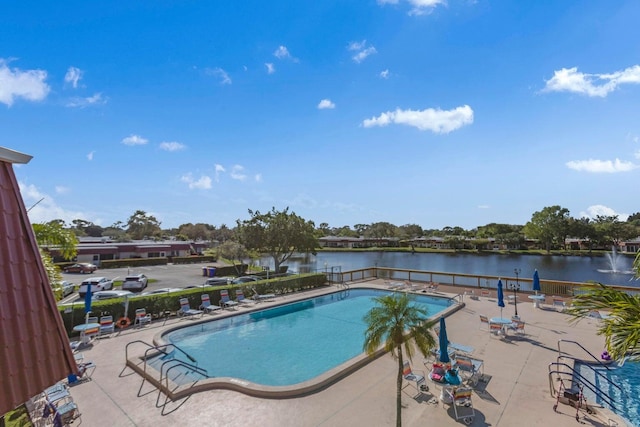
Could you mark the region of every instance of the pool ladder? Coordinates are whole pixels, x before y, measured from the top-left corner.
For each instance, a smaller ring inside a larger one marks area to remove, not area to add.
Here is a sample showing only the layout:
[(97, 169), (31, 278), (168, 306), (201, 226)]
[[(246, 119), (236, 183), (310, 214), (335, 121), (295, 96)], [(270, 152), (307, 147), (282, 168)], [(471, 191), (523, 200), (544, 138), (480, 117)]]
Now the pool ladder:
[(575, 363), (572, 365), (561, 361), (566, 358), (574, 361), (581, 360), (562, 350), (562, 343), (572, 344), (578, 347), (591, 357), (590, 358), (594, 363), (585, 363), (582, 365), (594, 372), (594, 380), (599, 379), (609, 386), (615, 387), (621, 394), (625, 394), (622, 388), (616, 384), (594, 367), (604, 368), (608, 370), (611, 369), (577, 341), (559, 339), (558, 342), (558, 354), (556, 362), (550, 363), (548, 369), (550, 395), (555, 398), (558, 391), (554, 385), (554, 380), (564, 382), (569, 380), (571, 387), (564, 387), (568, 390), (572, 390), (575, 383), (581, 384), (614, 409), (617, 406), (615, 400), (592, 381), (585, 377), (575, 369)]
[[(138, 397), (143, 395), (142, 390), (145, 382), (151, 383), (158, 391), (158, 396), (156, 400), (156, 407), (166, 407), (167, 402), (178, 397), (175, 392), (181, 386), (172, 387), (169, 381), (174, 381), (180, 378), (196, 377), (188, 387), (192, 387), (201, 379), (209, 378), (206, 369), (197, 366), (197, 360), (174, 344), (167, 344), (155, 346), (141, 340), (135, 340), (127, 344), (125, 348), (125, 366), (121, 372), (120, 376), (123, 376), (124, 371), (129, 368), (140, 375), (143, 379), (138, 392)], [(172, 356), (161, 363), (159, 371), (159, 378), (156, 370), (147, 370), (147, 361), (157, 355), (171, 356), (175, 351), (183, 355), (190, 361), (190, 363)], [(146, 348), (143, 355), (138, 357), (130, 357), (130, 345), (139, 344)], [(171, 377), (169, 373), (178, 368), (182, 370), (178, 375)], [(165, 395), (164, 403), (160, 406), (160, 399), (161, 394)]]

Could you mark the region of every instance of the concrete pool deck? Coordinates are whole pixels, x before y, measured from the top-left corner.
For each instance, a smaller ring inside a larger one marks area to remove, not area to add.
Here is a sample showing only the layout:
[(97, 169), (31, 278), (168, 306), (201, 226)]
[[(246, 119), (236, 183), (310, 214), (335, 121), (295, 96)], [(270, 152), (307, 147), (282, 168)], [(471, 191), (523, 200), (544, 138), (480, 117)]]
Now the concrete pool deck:
[[(258, 398), (227, 390), (212, 390), (194, 394), (184, 399), (164, 405), (164, 395), (158, 403), (158, 391), (146, 382), (140, 391), (142, 377), (125, 368), (125, 345), (131, 341), (140, 340), (151, 343), (156, 334), (177, 324), (189, 324), (189, 320), (169, 319), (164, 326), (161, 320), (141, 329), (129, 329), (96, 341), (83, 352), (85, 358), (98, 364), (92, 380), (71, 387), (71, 393), (81, 412), (83, 424), (91, 427), (180, 425), (185, 426), (361, 426), (395, 426), (395, 409), (397, 362), (388, 355), (384, 355), (343, 379), (316, 393), (303, 397), (276, 400)], [(497, 316), (501, 313), (494, 298), (464, 299), (465, 306), (447, 318), (447, 331), (450, 341), (474, 347), (473, 357), (484, 360), (484, 373), (488, 381), (480, 383), (472, 397), (475, 410), (474, 426), (560, 426), (576, 424), (574, 408), (560, 403), (558, 414), (552, 410), (556, 400), (549, 393), (548, 365), (556, 361), (559, 339), (578, 341), (594, 355), (603, 351), (604, 338), (595, 334), (598, 319), (585, 319), (576, 324), (568, 324), (569, 317), (546, 305), (538, 309), (523, 295), (519, 295), (518, 312), (526, 324), (526, 335), (503, 340), (491, 337), (487, 331), (480, 328), (479, 315)], [(413, 383), (403, 390), (403, 426), (455, 426), (464, 424), (456, 419), (449, 405), (428, 403), (440, 393), (436, 385), (428, 383), (430, 391), (418, 395)], [(581, 414), (581, 421), (588, 426), (609, 426), (609, 418), (624, 426), (622, 420), (606, 411), (598, 410), (596, 415)], [(335, 287), (283, 296), (273, 303), (260, 303), (265, 306), (336, 291)], [(382, 279), (352, 284), (352, 287), (385, 287)], [(414, 371), (427, 371), (421, 355), (412, 360)], [(461, 289), (441, 285), (436, 292), (444, 296)], [(515, 309), (509, 303), (503, 310), (504, 317), (510, 317)]]

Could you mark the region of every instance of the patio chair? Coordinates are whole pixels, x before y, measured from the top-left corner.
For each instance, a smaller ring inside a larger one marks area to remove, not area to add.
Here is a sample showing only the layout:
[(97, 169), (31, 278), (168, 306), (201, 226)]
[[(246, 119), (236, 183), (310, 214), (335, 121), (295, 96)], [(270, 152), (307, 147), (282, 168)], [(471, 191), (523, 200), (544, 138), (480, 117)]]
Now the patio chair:
[(454, 367), (457, 368), (459, 373), (468, 386), (474, 387), (477, 386), (478, 382), (483, 378), (483, 362), (482, 360), (464, 356), (457, 356), (455, 359)]
[(266, 294), (260, 294), (255, 288), (251, 288), (252, 292), (254, 293), (253, 298), (256, 302), (272, 300), (276, 298), (276, 294), (272, 293)]
[(220, 291), (220, 298), (221, 296), (220, 303), (223, 309), (224, 308), (232, 308), (237, 306), (239, 302), (230, 299), (228, 292), (229, 291), (225, 289)]
[(184, 318), (189, 318), (194, 317), (198, 315), (202, 316), (204, 312), (201, 310), (191, 309), (190, 305), (189, 304), (189, 300), (186, 298), (181, 298), (180, 301), (180, 309), (179, 314)]
[(115, 324), (113, 320), (113, 316), (109, 315), (110, 316), (104, 316), (100, 317), (100, 322), (99, 320), (100, 328), (99, 334), (100, 336), (110, 334), (115, 332)]
[(475, 414), (472, 402), (472, 395), (473, 391), (471, 388), (459, 387), (460, 388), (444, 389), (445, 393), (448, 395), (450, 402), (442, 402), (445, 403), (449, 403), (454, 409), (456, 420), (462, 420), (466, 425), (470, 425), (473, 421)]
[(486, 328), (486, 330), (489, 330), (489, 320), (487, 316), (485, 315), (479, 315), (480, 321), (479, 328)]
[(424, 371), (422, 375), (415, 373), (412, 369), (409, 361), (405, 361), (403, 365), (403, 376), (404, 380), (408, 381), (407, 385), (403, 386), (403, 389), (412, 382), (415, 384), (418, 394), (422, 392), (426, 387)]
[(134, 328), (135, 327), (141, 327), (151, 322), (152, 319), (151, 314), (147, 313), (145, 308), (140, 308), (135, 310)]
[(96, 317), (91, 316), (93, 317), (87, 317), (86, 322), (87, 323), (98, 323), (98, 319), (97, 315)]
[(516, 334), (525, 335), (525, 322), (520, 320), (515, 320), (511, 325), (507, 325), (509, 330), (513, 330)]
[(201, 296), (201, 300), (202, 304), (201, 307), (205, 312), (209, 313), (213, 313), (218, 310), (221, 310), (222, 307), (219, 306), (211, 303), (210, 298), (208, 294), (202, 294)]
[(487, 290), (481, 290), (481, 297), (489, 299), (491, 296), (491, 291)]
[(503, 335), (503, 325), (499, 323), (497, 323), (489, 322), (489, 331), (491, 336), (493, 337), (497, 337), (501, 338)]
[(555, 298), (553, 298), (552, 303), (553, 307), (557, 309), (559, 309), (560, 312), (564, 312), (567, 308), (565, 301), (561, 299)]
[(255, 304), (256, 302), (255, 300), (248, 298), (245, 297), (242, 289), (236, 289), (235, 294), (236, 292), (236, 301), (241, 305)]

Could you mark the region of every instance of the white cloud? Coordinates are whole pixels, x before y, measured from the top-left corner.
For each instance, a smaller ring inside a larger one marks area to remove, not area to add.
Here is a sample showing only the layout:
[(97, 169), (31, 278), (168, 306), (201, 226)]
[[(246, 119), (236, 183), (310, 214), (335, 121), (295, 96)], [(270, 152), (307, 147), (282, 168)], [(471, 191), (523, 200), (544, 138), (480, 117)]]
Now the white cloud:
[(272, 74), (275, 73), (275, 68), (273, 63), (265, 63), (265, 67), (267, 68), (267, 72), (268, 74)]
[(357, 63), (360, 63), (369, 56), (373, 54), (377, 53), (375, 47), (371, 46), (367, 47), (367, 40), (363, 40), (360, 42), (350, 42), (347, 46), (347, 50), (354, 52), (357, 52), (352, 56), (352, 60)]
[[(406, 0), (412, 7), (408, 15), (422, 15), (431, 13), (438, 5), (446, 5), (446, 0)], [(378, 4), (383, 5), (388, 4), (392, 4), (394, 5), (399, 3), (399, 0), (378, 0)]]
[(91, 151), (91, 152), (87, 154), (87, 158), (90, 162), (91, 161), (93, 160), (95, 151)]
[(543, 91), (552, 92), (571, 92), (583, 94), (592, 97), (605, 97), (611, 92), (618, 88), (621, 84), (633, 83), (637, 84), (640, 83), (640, 65), (635, 65), (620, 71), (608, 74), (587, 74), (579, 72), (577, 67), (569, 68), (563, 68), (554, 72), (554, 76), (549, 80), (547, 80)]
[(71, 66), (67, 71), (64, 78), (64, 81), (71, 84), (73, 88), (77, 88), (79, 80), (81, 80), (83, 73), (83, 71), (78, 68)]
[(582, 218), (587, 217), (585, 218), (595, 219), (599, 216), (618, 216), (619, 221), (626, 221), (629, 215), (625, 213), (618, 213), (613, 209), (603, 205), (593, 205), (588, 207), (585, 211), (580, 212), (580, 217)]
[(28, 215), (31, 223), (41, 223), (50, 221), (56, 219), (61, 219), (68, 223), (75, 219), (82, 218), (89, 220), (89, 214), (77, 211), (68, 211), (57, 205), (54, 199), (47, 194), (41, 192), (36, 186), (24, 184), (23, 182), (18, 182), (19, 188), (25, 205), (28, 210)]
[(243, 173), (244, 169), (244, 167), (240, 165), (234, 165), (231, 170), (230, 175), (233, 179), (241, 181), (243, 181), (246, 179), (246, 175)]
[(388, 79), (389, 77), (389, 70), (387, 69), (381, 72), (380, 72), (379, 76), (384, 79)]
[(66, 105), (68, 107), (73, 107), (84, 108), (93, 105), (99, 105), (106, 104), (107, 100), (103, 98), (101, 93), (97, 93), (92, 96), (83, 98), (81, 97), (75, 97), (70, 100)]
[(0, 103), (4, 103), (8, 106), (12, 105), (16, 98), (21, 98), (31, 101), (40, 101), (44, 99), (50, 91), (50, 87), (45, 82), (47, 76), (47, 72), (42, 70), (31, 70), (23, 71), (17, 68), (11, 69), (7, 66), (8, 62), (0, 58)]
[(299, 61), (291, 55), (287, 48), (287, 47), (280, 45), (276, 50), (273, 55), (279, 59), (290, 59), (294, 61), (295, 62)]
[(120, 142), (126, 145), (132, 146), (139, 145), (144, 145), (148, 143), (148, 140), (140, 136), (133, 134), (125, 138)]
[(182, 176), (181, 181), (187, 184), (189, 189), (212, 189), (212, 182), (211, 178), (205, 175), (202, 176), (197, 180), (194, 179), (192, 173), (187, 174)]
[(225, 168), (221, 165), (219, 164), (215, 164), (215, 178), (216, 182), (219, 182), (219, 175), (222, 173), (226, 172)]
[(488, 205), (478, 205), (478, 208), (481, 209), (488, 209), (491, 207)]
[(473, 110), (467, 105), (450, 110), (430, 109), (420, 110), (405, 110), (397, 109), (396, 111), (386, 112), (376, 117), (369, 119), (365, 119), (362, 124), (365, 127), (382, 126), (386, 126), (390, 124), (402, 124), (415, 127), (421, 130), (429, 130), (435, 133), (447, 133), (473, 123), (474, 117)]
[(183, 150), (187, 147), (183, 144), (178, 142), (161, 142), (159, 145), (160, 149), (171, 152)]
[(334, 109), (335, 107), (335, 105), (331, 100), (327, 99), (322, 99), (319, 103), (317, 107), (319, 109)]
[(65, 194), (69, 192), (71, 190), (67, 187), (63, 186), (55, 186), (55, 190), (57, 194)]
[(570, 169), (593, 173), (610, 173), (627, 172), (637, 168), (639, 166), (627, 161), (622, 161), (616, 158), (614, 161), (608, 160), (597, 160), (595, 159), (570, 161), (565, 164)]
[(262, 174), (256, 174), (254, 178), (256, 180), (254, 181), (259, 183), (263, 181)]
[(219, 78), (221, 84), (232, 84), (232, 81), (228, 74), (224, 69), (220, 68), (215, 68), (213, 69), (206, 69), (206, 73), (208, 74)]

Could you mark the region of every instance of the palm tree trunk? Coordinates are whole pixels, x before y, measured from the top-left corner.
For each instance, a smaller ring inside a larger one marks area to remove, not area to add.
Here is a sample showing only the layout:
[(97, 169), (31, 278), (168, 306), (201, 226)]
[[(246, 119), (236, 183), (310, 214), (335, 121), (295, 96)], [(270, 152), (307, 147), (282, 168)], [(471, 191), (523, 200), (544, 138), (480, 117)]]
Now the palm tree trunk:
[(399, 366), (398, 364), (397, 387), (396, 405), (397, 409), (396, 427), (402, 427), (402, 418), (401, 413), (402, 407), (401, 398), (401, 394), (403, 379), (403, 366), (404, 364), (403, 359), (403, 355), (401, 346), (398, 346), (398, 360)]

